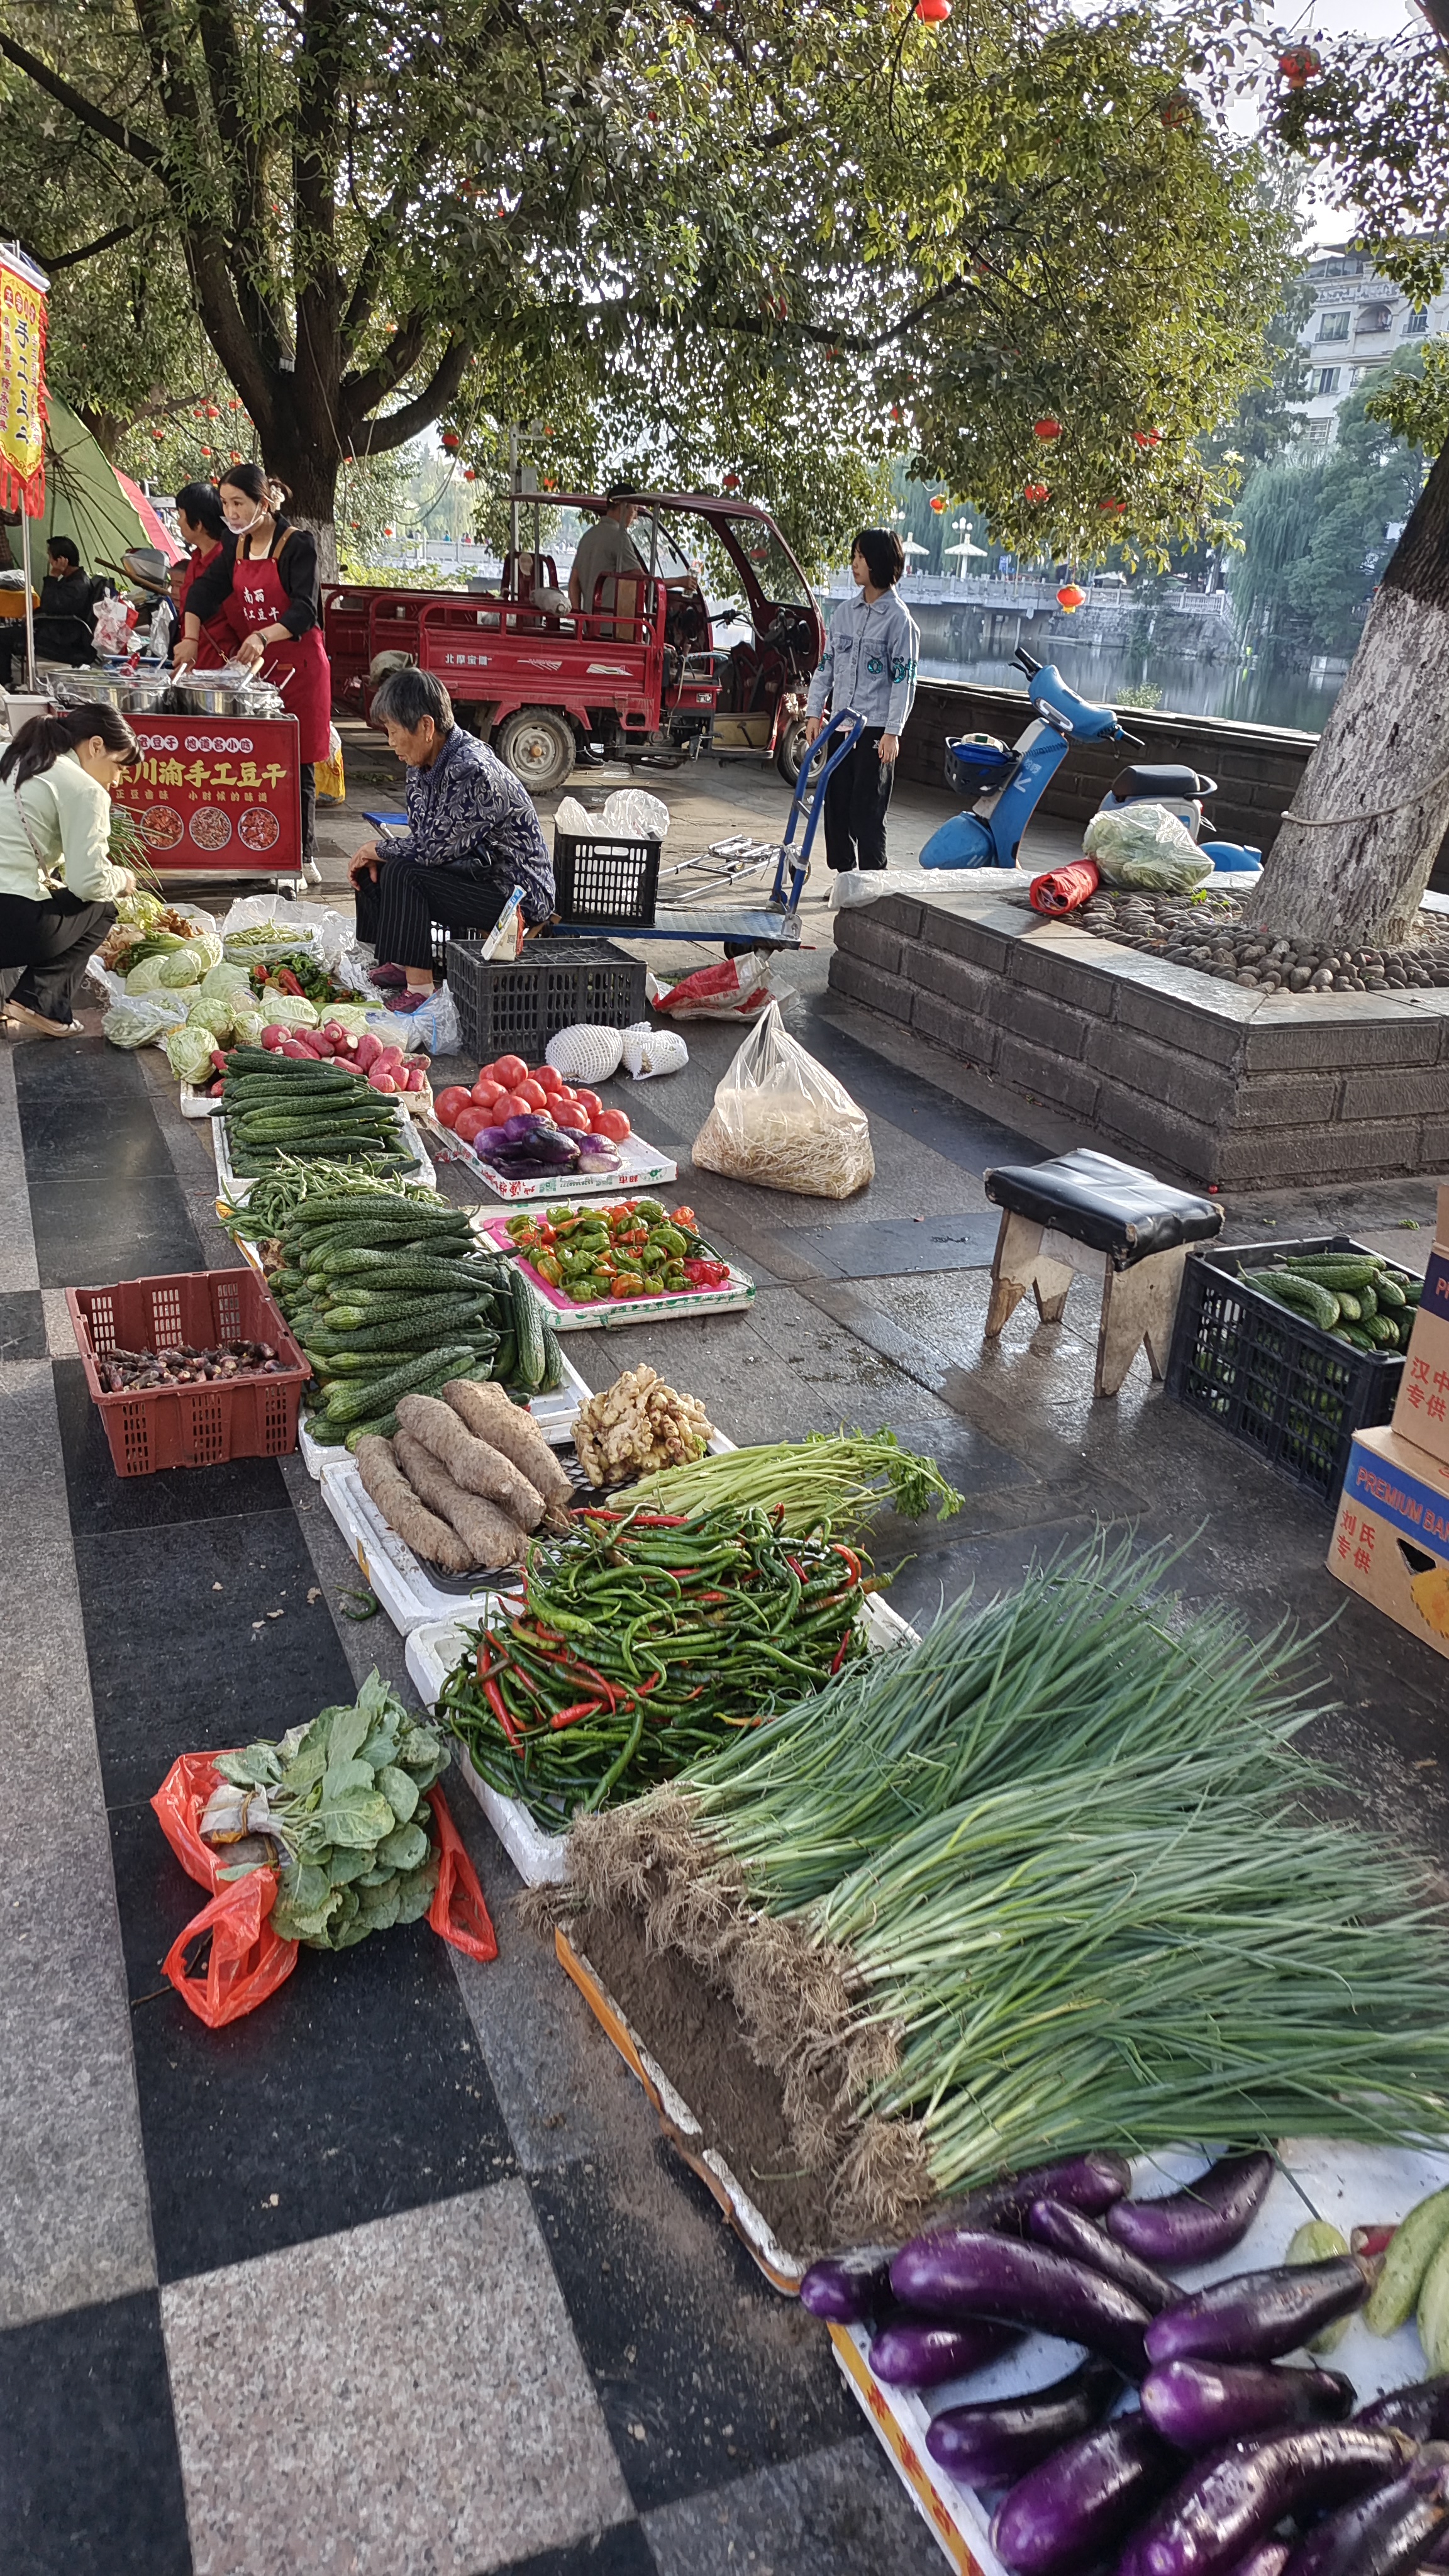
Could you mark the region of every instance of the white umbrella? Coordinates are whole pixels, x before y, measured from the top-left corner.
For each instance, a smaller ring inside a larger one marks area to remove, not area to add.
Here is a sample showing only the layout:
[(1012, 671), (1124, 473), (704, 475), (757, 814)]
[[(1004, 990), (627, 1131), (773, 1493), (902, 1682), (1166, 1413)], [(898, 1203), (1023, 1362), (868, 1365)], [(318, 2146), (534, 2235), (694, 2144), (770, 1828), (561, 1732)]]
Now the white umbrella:
[(958, 555), (969, 558), (974, 557), (985, 559), (988, 550), (977, 545), (967, 538), (944, 550), (947, 555)]
[(909, 555), (927, 555), (931, 550), (908, 536), (902, 543), (904, 552)]

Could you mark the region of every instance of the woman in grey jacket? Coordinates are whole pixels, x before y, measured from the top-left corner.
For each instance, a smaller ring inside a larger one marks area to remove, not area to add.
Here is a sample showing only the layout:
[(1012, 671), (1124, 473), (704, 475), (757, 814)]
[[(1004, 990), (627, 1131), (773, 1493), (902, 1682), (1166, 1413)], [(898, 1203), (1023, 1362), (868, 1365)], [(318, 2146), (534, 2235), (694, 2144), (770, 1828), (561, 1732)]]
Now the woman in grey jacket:
[(850, 569), (861, 595), (834, 612), (823, 658), (813, 677), (807, 703), (807, 741), (813, 745), (824, 726), (827, 701), (835, 715), (849, 710), (863, 719), (864, 728), (853, 749), (832, 773), (826, 790), (824, 815), (827, 864), (834, 871), (885, 870), (885, 823), (901, 734), (915, 695), (919, 641), (916, 627), (896, 588), (905, 568), (904, 548), (894, 531), (865, 528), (854, 539)]

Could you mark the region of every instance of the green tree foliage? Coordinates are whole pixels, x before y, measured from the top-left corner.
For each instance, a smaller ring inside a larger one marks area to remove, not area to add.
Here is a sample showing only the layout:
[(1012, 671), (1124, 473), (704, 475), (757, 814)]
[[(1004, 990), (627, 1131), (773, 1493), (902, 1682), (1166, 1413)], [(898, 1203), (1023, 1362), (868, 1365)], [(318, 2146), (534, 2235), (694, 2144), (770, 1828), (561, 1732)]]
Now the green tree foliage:
[(1243, 552), (1232, 560), (1228, 577), (1242, 616), (1275, 635), (1326, 651), (1351, 651), (1358, 641), (1364, 610), (1393, 551), (1389, 527), (1403, 528), (1413, 510), (1424, 476), (1420, 449), (1395, 436), (1373, 407), (1384, 399), (1361, 388), (1339, 410), (1335, 444), (1308, 462), (1302, 452), (1259, 469), (1246, 485), (1239, 513)]

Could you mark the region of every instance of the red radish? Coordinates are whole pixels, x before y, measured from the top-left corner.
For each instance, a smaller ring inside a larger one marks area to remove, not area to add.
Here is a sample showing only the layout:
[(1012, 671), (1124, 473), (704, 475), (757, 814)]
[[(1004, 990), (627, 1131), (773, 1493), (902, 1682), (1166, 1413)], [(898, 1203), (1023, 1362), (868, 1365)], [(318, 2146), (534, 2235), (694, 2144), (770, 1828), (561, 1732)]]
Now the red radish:
[(478, 1135), (493, 1123), (493, 1113), (474, 1105), (459, 1112), (454, 1124), (454, 1132), (464, 1144), (471, 1146)]
[(541, 1111), (547, 1108), (550, 1097), (540, 1083), (531, 1078), (526, 1078), (514, 1086), (514, 1094), (530, 1108)]
[(630, 1119), (622, 1110), (610, 1108), (602, 1110), (592, 1118), (592, 1132), (605, 1138), (612, 1143), (618, 1144), (626, 1140), (632, 1131)]
[(556, 1124), (562, 1129), (568, 1129), (578, 1133), (590, 1133), (590, 1114), (577, 1102), (562, 1101), (555, 1098), (552, 1104), (552, 1112)]
[(401, 1046), (393, 1044), (383, 1048), (376, 1061), (379, 1065), (384, 1064), (394, 1068), (401, 1065), (404, 1059), (404, 1051)]
[(225, 1054), (214, 1048), (211, 1053), (211, 1062), (218, 1073), (225, 1074), (227, 1067), (227, 1060)]
[(604, 1105), (598, 1094), (591, 1090), (580, 1087), (576, 1092), (576, 1096), (581, 1104), (590, 1112), (591, 1117), (601, 1111)]
[(479, 1080), (474, 1084), (469, 1095), (474, 1105), (491, 1109), (504, 1095), (502, 1086), (491, 1080), (487, 1080), (480, 1076)]
[(294, 1039), (289, 1039), (276, 1051), (286, 1058), (301, 1061), (315, 1061), (308, 1050)]
[(392, 1073), (375, 1068), (367, 1077), (368, 1085), (381, 1095), (388, 1096), (395, 1096), (399, 1087)]
[(506, 1055), (499, 1058), (492, 1069), (493, 1077), (513, 1092), (528, 1076), (528, 1068), (524, 1060), (515, 1055)]
[(262, 1045), (270, 1051), (274, 1051), (282, 1044), (288, 1033), (284, 1027), (278, 1024), (269, 1024), (262, 1030)]
[(420, 1059), (405, 1067), (406, 1089), (413, 1094), (421, 1091), (426, 1087), (427, 1069)]
[(224, 1086), (222, 1081), (218, 1080), (209, 1087), (208, 1096), (214, 1098), (219, 1098), (223, 1096)]
[(383, 1052), (381, 1043), (372, 1031), (364, 1031), (357, 1041), (356, 1055), (359, 1068), (364, 1072), (369, 1072)]
[(452, 1128), (463, 1110), (474, 1105), (471, 1093), (463, 1086), (454, 1085), (446, 1088), (439, 1094), (435, 1102), (435, 1114), (438, 1122), (448, 1128)]
[(322, 1034), (336, 1051), (350, 1047), (351, 1041), (348, 1033), (340, 1022), (333, 1020), (322, 1025)]

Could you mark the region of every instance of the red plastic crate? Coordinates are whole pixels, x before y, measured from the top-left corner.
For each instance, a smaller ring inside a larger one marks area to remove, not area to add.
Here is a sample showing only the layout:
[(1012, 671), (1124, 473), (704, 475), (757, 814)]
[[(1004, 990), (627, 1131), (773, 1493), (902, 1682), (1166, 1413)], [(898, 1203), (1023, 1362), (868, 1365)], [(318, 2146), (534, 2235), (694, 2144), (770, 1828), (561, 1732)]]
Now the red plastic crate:
[[(65, 1294), (91, 1395), (103, 1418), (116, 1473), (124, 1478), (172, 1468), (210, 1466), (243, 1457), (283, 1455), (295, 1450), (301, 1392), (312, 1372), (276, 1305), (252, 1271), (243, 1269), (158, 1276), (95, 1289), (68, 1289)], [(189, 1387), (110, 1392), (102, 1384), (96, 1360), (115, 1348), (158, 1351), (184, 1344), (204, 1348), (239, 1339), (269, 1342), (288, 1365), (276, 1375)]]

